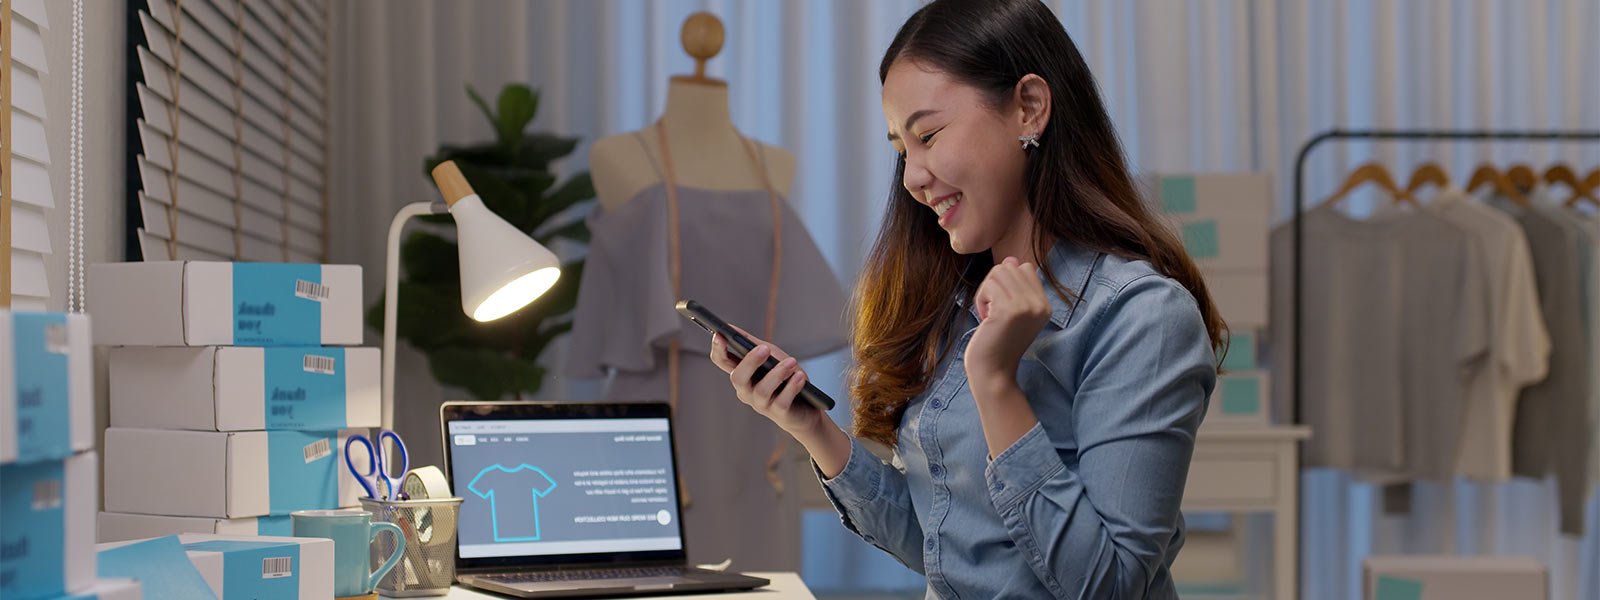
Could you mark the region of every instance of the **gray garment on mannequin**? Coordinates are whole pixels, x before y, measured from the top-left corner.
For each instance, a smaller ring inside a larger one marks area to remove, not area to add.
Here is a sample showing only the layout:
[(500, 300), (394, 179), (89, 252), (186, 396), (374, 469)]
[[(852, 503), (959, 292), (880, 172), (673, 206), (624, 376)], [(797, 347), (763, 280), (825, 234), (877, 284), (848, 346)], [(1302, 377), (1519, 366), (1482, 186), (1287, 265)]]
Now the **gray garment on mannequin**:
[(1541, 479), (1552, 473), (1557, 480), (1561, 531), (1581, 535), (1583, 502), (1587, 486), (1587, 453), (1578, 448), (1587, 448), (1593, 434), (1588, 429), (1588, 397), (1590, 381), (1591, 353), (1588, 346), (1584, 297), (1583, 254), (1590, 251), (1577, 223), (1553, 208), (1537, 204), (1526, 208), (1499, 199), (1492, 204), (1512, 215), (1524, 228), (1533, 257), (1541, 304), (1551, 336), (1552, 348), (1549, 373), (1544, 381), (1524, 389), (1517, 407), (1513, 444), (1513, 474)]
[[(738, 400), (725, 374), (709, 361), (710, 335), (675, 312), (669, 266), (666, 186), (656, 183), (613, 212), (596, 212), (590, 219), (592, 239), (579, 294), (566, 371), (573, 378), (595, 378), (615, 370), (605, 396), (610, 400), (666, 400), (668, 396), (668, 347), (673, 338), (680, 342), (679, 405), (675, 423), (679, 465), (691, 503), (683, 515), (691, 561), (716, 562), (732, 557), (736, 569), (797, 571), (800, 567), (799, 485), (816, 485), (813, 481), (790, 478), (799, 445), (792, 446), (783, 469), (786, 493), (779, 495), (767, 479), (767, 458), (784, 433)], [(772, 215), (767, 191), (714, 191), (678, 186), (682, 298), (696, 300), (726, 320), (758, 336), (763, 336), (772, 263)], [(782, 201), (783, 248), (775, 335), (769, 340), (795, 357), (810, 358), (844, 346), (844, 291), (796, 214)]]

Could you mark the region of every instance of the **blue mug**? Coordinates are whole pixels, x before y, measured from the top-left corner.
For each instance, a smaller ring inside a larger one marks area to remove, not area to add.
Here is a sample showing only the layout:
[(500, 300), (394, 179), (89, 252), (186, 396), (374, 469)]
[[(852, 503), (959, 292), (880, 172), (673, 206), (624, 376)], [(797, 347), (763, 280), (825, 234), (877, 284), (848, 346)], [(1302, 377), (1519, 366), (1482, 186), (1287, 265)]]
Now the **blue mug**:
[[(308, 510), (292, 512), (292, 535), (296, 537), (328, 538), (334, 541), (334, 597), (362, 596), (373, 592), (377, 584), (397, 563), (405, 549), (406, 541), (399, 527), (392, 523), (372, 521), (372, 513), (358, 508), (332, 510)], [(374, 571), (370, 569), (372, 549), (370, 544), (385, 530), (396, 538), (395, 550), (382, 565)]]

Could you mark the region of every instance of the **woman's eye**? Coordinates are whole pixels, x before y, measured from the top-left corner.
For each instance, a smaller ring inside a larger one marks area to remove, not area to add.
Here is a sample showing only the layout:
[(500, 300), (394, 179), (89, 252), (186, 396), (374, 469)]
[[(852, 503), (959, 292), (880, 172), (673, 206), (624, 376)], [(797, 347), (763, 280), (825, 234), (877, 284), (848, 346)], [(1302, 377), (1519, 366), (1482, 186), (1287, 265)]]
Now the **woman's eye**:
[(935, 130), (937, 131), (930, 132), (920, 137), (920, 139), (923, 144), (928, 144), (932, 138), (939, 131)]

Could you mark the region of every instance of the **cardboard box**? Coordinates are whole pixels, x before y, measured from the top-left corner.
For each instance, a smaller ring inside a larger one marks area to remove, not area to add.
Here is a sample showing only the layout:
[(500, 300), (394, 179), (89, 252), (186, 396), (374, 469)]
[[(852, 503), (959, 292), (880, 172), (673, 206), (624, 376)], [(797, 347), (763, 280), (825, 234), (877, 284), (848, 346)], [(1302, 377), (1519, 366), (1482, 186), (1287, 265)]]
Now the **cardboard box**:
[(91, 584), (89, 588), (78, 593), (57, 597), (61, 600), (143, 600), (144, 596), (141, 583), (133, 579), (100, 579)]
[(1161, 212), (1186, 220), (1191, 220), (1241, 214), (1258, 214), (1270, 217), (1274, 210), (1274, 195), (1271, 175), (1264, 173), (1219, 173), (1185, 174), (1145, 174), (1136, 179), (1147, 199)]
[(286, 514), (298, 510), (357, 506), (364, 491), (345, 466), (342, 455), (345, 440), (356, 430), (321, 432), (284, 431), (212, 432), (116, 428), (106, 429), (105, 509), (111, 512), (221, 518), (239, 518)]
[(58, 461), (47, 461), (0, 466), (0, 568), (0, 597), (11, 599), (49, 598), (79, 592), (93, 584), (96, 574), (93, 516), (98, 502), (96, 454), (86, 452)]
[(1537, 560), (1527, 557), (1450, 556), (1374, 556), (1363, 560), (1363, 598), (1367, 600), (1475, 600), (1536, 599), (1548, 597), (1548, 575), (1544, 566)]
[(362, 343), (363, 317), (361, 267), (352, 265), (178, 261), (91, 264), (88, 274), (88, 310), (95, 320), (95, 344), (115, 345), (186, 346), (317, 346), (348, 346)]
[(97, 541), (101, 543), (135, 540), (162, 536), (195, 533), (206, 534), (288, 536), (292, 535), (292, 522), (289, 516), (273, 516), (233, 519), (225, 519), (202, 517), (181, 517), (105, 512), (100, 512), (98, 520)]
[(1251, 269), (1202, 269), (1202, 276), (1221, 316), (1231, 329), (1265, 329), (1269, 323), (1269, 278), (1266, 271)]
[(110, 350), (110, 426), (120, 427), (225, 431), (293, 430), (324, 431), (358, 427), (376, 427), (381, 424), (380, 351), (375, 348), (300, 347), (207, 347), (120, 347)]
[(41, 461), (57, 461), (94, 448), (93, 357), (89, 316), (79, 314), (0, 311), (0, 464)]
[(1204, 424), (1209, 427), (1241, 426), (1264, 427), (1270, 425), (1270, 382), (1268, 372), (1264, 370), (1231, 371), (1220, 376), (1209, 402)]
[(1249, 173), (1190, 174), (1147, 175), (1139, 178), (1139, 183), (1148, 200), (1165, 215), (1195, 262), (1204, 269), (1254, 269), (1264, 273), (1267, 268), (1268, 238), (1273, 205), (1272, 185), (1270, 175)]
[[(190, 562), (219, 600), (245, 599), (254, 600), (326, 600), (333, 597), (334, 573), (334, 545), (332, 539), (279, 536), (248, 536), (197, 534), (182, 534), (177, 539)], [(100, 544), (97, 548), (102, 552), (154, 540), (132, 540)]]

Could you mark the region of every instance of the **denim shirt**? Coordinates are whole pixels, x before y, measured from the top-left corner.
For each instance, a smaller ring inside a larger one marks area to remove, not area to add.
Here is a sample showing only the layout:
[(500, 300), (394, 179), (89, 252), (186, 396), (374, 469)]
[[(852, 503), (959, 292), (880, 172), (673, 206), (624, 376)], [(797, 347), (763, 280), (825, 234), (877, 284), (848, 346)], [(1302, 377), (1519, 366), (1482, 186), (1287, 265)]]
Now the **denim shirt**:
[(963, 363), (963, 353), (978, 321), (970, 306), (958, 316), (956, 342), (922, 394), (912, 399), (899, 424), (894, 464), (884, 464), (854, 439), (846, 467), (823, 486), (847, 528), (927, 578), (929, 598), (1176, 599), (1169, 569), (1185, 537), (1180, 504), (1199, 426), (1216, 379), (1217, 362), (1195, 299), (1179, 282), (1158, 274), (1148, 262), (1126, 260), (1061, 242), (1050, 253), (1048, 266), (1060, 282), (1079, 296), (1076, 303), (1063, 299), (1046, 283), (1053, 314), (1020, 363), (1016, 379), (1040, 422), (991, 461)]

